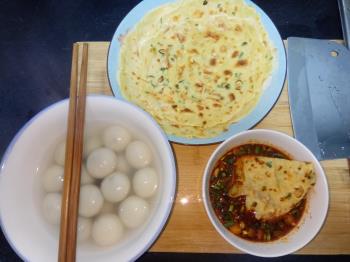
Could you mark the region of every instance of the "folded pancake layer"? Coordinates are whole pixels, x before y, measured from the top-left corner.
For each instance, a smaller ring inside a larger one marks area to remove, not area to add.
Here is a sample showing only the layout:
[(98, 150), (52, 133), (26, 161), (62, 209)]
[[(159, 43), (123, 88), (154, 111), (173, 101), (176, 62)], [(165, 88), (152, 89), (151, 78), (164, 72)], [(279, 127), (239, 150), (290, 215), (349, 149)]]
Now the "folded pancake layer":
[(235, 180), (234, 185), (230, 190), (230, 197), (236, 197), (242, 195), (246, 195), (246, 205), (247, 209), (254, 210), (257, 219), (271, 219), (287, 213), (305, 197), (309, 190), (315, 183), (316, 178), (312, 163), (276, 158), (253, 156), (243, 156), (238, 159), (235, 164)]

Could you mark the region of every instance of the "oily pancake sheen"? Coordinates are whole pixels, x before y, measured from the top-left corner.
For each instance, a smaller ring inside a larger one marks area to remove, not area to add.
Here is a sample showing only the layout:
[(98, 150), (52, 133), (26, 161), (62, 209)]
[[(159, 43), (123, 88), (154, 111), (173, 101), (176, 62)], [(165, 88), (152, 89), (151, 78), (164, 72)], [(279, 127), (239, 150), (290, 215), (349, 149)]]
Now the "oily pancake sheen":
[(316, 177), (312, 163), (275, 158), (255, 156), (243, 156), (236, 161), (234, 169), (235, 175), (235, 183), (228, 193), (232, 197), (236, 197), (242, 195), (246, 195), (246, 206), (248, 210), (253, 210), (257, 219), (271, 219), (289, 212), (292, 208), (304, 198), (310, 189), (316, 183)]
[(208, 138), (213, 137), (226, 130), (230, 125), (248, 114), (257, 103), (263, 91), (264, 83), (271, 74), (275, 57), (275, 51), (255, 9), (249, 6), (242, 0), (184, 0), (161, 6), (147, 14), (129, 33), (121, 38), (122, 45), (120, 55), (120, 65), (118, 75), (120, 88), (123, 96), (144, 109), (153, 116), (168, 134), (190, 138)]

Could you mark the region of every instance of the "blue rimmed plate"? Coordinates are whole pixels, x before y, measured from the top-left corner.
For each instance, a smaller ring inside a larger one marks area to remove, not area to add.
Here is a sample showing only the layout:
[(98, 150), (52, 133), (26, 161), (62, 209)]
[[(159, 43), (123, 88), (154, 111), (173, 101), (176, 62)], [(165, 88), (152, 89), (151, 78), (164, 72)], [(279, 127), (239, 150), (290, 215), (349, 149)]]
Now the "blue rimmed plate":
[[(277, 100), (282, 90), (286, 74), (286, 55), (284, 45), (280, 34), (271, 20), (259, 7), (249, 0), (245, 0), (247, 4), (253, 7), (259, 13), (262, 22), (266, 29), (273, 44), (276, 49), (277, 59), (277, 65), (274, 70), (268, 85), (266, 87), (258, 103), (252, 111), (238, 122), (232, 124), (227, 131), (223, 132), (216, 136), (211, 138), (187, 138), (167, 134), (170, 141), (185, 144), (191, 144), (196, 145), (216, 143), (223, 141), (235, 134), (251, 128), (264, 118), (272, 108)], [(114, 35), (109, 48), (107, 65), (108, 67), (108, 78), (114, 94), (118, 99), (126, 100), (122, 95), (119, 87), (117, 78), (119, 67), (119, 54), (121, 46), (119, 40), (120, 36), (124, 35), (131, 29), (151, 10), (163, 4), (176, 1), (168, 0), (146, 0), (141, 2), (131, 10), (119, 25)]]

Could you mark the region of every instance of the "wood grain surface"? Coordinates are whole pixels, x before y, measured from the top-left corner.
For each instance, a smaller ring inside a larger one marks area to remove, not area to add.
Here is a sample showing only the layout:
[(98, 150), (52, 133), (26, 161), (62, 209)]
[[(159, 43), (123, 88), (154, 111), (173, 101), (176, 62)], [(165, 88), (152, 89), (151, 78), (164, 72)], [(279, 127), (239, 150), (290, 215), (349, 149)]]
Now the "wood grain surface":
[[(210, 155), (219, 144), (204, 146), (189, 146), (172, 143), (177, 163), (177, 192), (174, 206), (168, 222), (160, 236), (149, 251), (158, 252), (192, 252), (215, 253), (242, 253), (229, 244), (218, 234), (206, 215), (201, 194), (202, 174)], [(341, 159), (321, 162), (327, 176), (330, 190), (330, 203), (328, 215), (325, 223), (318, 235), (306, 246), (296, 253), (303, 254), (350, 254), (350, 176), (346, 159)], [(89, 42), (89, 58), (87, 86), (88, 93), (112, 95), (108, 80), (106, 71), (109, 42)], [(285, 85), (278, 101), (271, 111), (255, 128), (262, 128), (271, 129), (283, 132), (289, 135), (293, 135), (288, 101), (287, 84)]]

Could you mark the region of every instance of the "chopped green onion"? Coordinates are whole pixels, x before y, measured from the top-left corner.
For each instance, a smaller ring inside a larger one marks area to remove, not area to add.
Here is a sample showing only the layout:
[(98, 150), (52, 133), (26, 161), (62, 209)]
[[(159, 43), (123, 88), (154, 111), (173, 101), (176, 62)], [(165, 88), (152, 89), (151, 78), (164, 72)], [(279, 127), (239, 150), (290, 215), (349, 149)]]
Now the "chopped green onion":
[(260, 146), (256, 146), (255, 149), (255, 153), (257, 154), (261, 153), (261, 147)]
[(228, 228), (234, 225), (234, 222), (232, 221), (228, 221), (224, 223), (224, 225), (227, 229)]
[(234, 207), (234, 205), (232, 203), (229, 207), (228, 211), (231, 212), (233, 211)]
[(224, 186), (221, 181), (217, 181), (217, 183), (212, 185), (211, 184), (211, 188), (215, 189), (216, 190), (221, 190), (225, 187)]
[(152, 87), (156, 87), (158, 86), (151, 81), (150, 84), (151, 82)]
[(225, 162), (230, 165), (233, 164), (234, 160), (234, 156), (231, 156), (231, 155), (227, 157), (224, 159)]

